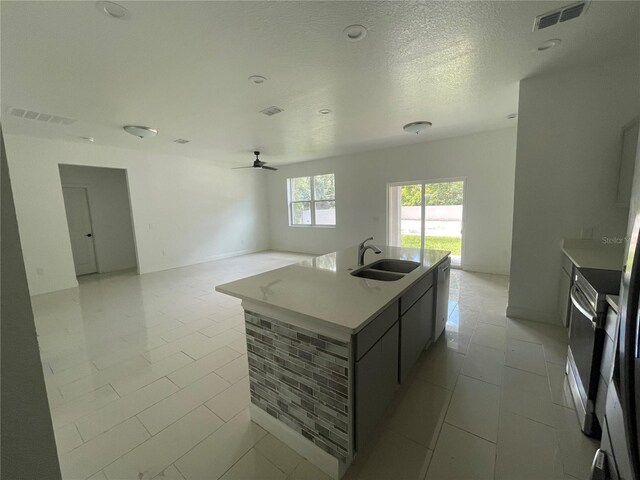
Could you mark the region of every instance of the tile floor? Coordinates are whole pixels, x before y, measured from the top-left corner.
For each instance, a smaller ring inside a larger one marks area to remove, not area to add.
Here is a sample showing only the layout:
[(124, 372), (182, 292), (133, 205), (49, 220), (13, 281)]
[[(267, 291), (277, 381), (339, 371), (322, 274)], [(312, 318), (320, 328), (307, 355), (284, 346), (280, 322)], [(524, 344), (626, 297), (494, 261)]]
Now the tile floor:
[[(65, 479), (225, 479), (265, 479), (320, 480), (329, 478), (248, 418), (249, 391), (242, 311), (238, 300), (213, 292), (214, 285), (299, 261), (304, 255), (267, 252), (140, 276), (130, 273), (82, 277), (79, 288), (33, 297), (33, 306), (62, 472)], [(565, 329), (505, 318), (508, 277), (452, 271), (450, 315), (445, 334), (421, 359), (389, 408), (372, 442), (356, 459), (346, 476), (349, 480), (454, 479), (585, 479), (597, 444), (580, 434), (564, 376)]]

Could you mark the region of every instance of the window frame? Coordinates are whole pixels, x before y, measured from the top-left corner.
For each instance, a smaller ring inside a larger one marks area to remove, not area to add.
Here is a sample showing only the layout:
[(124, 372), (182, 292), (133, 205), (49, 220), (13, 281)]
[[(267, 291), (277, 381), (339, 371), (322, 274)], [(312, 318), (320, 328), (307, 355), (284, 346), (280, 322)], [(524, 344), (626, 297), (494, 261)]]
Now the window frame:
[[(337, 224), (336, 196), (335, 192), (333, 198), (319, 199), (319, 200), (315, 198), (315, 178), (319, 176), (329, 175), (333, 175), (334, 179), (334, 189), (335, 187), (335, 173), (324, 173), (315, 175), (291, 177), (287, 179), (288, 206), (289, 226), (292, 227), (302, 227), (306, 228), (310, 227), (327, 228), (335, 228)], [(335, 224), (316, 224), (316, 203), (320, 203), (322, 202), (333, 202), (336, 213)], [(292, 187), (292, 181), (299, 178), (309, 178), (310, 200), (293, 200)], [(294, 216), (293, 211), (294, 204), (305, 204), (310, 203), (310, 217), (311, 223), (307, 224), (297, 224), (293, 223)]]

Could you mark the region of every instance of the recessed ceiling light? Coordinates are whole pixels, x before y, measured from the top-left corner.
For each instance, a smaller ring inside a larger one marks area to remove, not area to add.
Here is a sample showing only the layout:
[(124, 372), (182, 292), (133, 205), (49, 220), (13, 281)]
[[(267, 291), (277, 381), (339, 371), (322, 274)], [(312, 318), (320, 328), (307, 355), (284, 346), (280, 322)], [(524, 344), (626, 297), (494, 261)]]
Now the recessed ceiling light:
[(545, 51), (550, 49), (558, 45), (562, 41), (559, 39), (551, 39), (544, 42), (537, 47), (538, 52), (539, 51)]
[(253, 75), (249, 77), (248, 76), (248, 80), (255, 84), (261, 84), (265, 82), (267, 80), (266, 77), (258, 75)]
[(80, 137), (80, 139), (87, 141), (87, 142), (94, 143), (94, 140), (95, 141), (93, 137), (88, 137), (82, 136), (84, 137)]
[(345, 34), (348, 41), (359, 41), (365, 38), (367, 34), (367, 30), (364, 26), (355, 24), (357, 25), (351, 25), (345, 28), (342, 32)]
[(514, 113), (507, 115), (506, 119), (513, 119), (517, 118), (518, 114), (517, 113)]
[(144, 126), (127, 125), (123, 127), (126, 132), (134, 136), (136, 136), (142, 139), (144, 138), (153, 137), (157, 135), (158, 131), (152, 128)]
[(116, 3), (108, 1), (97, 1), (96, 6), (100, 11), (111, 18), (118, 19), (124, 19), (129, 18), (130, 14), (126, 8)]
[(321, 109), (317, 112), (323, 115), (326, 115), (331, 113), (331, 111), (332, 110), (324, 108), (326, 109)]
[(432, 126), (432, 123), (427, 121), (417, 121), (404, 125), (403, 129), (405, 132), (418, 134)]

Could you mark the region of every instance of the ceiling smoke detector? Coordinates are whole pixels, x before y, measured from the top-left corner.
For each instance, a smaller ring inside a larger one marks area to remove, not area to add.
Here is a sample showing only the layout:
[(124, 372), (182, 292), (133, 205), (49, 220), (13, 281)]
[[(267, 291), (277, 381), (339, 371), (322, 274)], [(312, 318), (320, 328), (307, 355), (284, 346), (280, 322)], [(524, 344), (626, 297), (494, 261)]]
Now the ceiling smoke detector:
[(346, 27), (343, 32), (346, 36), (347, 40), (353, 42), (360, 41), (365, 38), (367, 34), (367, 30), (364, 26), (355, 24)]
[(267, 80), (266, 77), (258, 75), (253, 75), (249, 77), (248, 76), (248, 80), (255, 84), (261, 84), (265, 82)]
[(417, 121), (404, 125), (403, 130), (408, 133), (413, 133), (418, 134), (432, 126), (432, 123), (428, 121)]
[(537, 50), (541, 52), (544, 51), (548, 50), (558, 45), (562, 41), (559, 39), (551, 39), (544, 42), (537, 47)]
[(158, 132), (157, 130), (149, 127), (143, 126), (128, 125), (123, 127), (126, 132), (134, 136), (138, 137), (142, 139), (156, 136)]
[(108, 1), (97, 1), (96, 6), (100, 11), (109, 17), (115, 19), (121, 20), (126, 19), (130, 17), (128, 10), (124, 7), (116, 3)]
[(275, 106), (271, 106), (260, 111), (260, 113), (263, 113), (264, 115), (271, 116), (275, 115), (284, 111), (282, 108)]

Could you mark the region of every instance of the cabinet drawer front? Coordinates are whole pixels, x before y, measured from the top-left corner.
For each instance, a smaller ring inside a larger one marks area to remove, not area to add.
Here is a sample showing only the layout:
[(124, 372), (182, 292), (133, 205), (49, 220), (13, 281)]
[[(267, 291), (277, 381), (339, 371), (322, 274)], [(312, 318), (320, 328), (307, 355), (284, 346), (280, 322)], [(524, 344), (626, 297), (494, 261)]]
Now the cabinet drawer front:
[(397, 322), (389, 330), (355, 365), (355, 418), (355, 426), (356, 450), (361, 451), (364, 447), (390, 402), (391, 402), (398, 387), (397, 377), (398, 365), (398, 345), (399, 327)]
[(434, 290), (432, 287), (428, 292), (423, 295), (409, 310), (402, 315), (400, 320), (401, 338), (400, 347), (401, 351), (400, 368), (400, 376), (401, 382), (404, 382), (415, 363), (431, 339), (433, 332), (433, 296)]
[(573, 267), (574, 267), (573, 263), (566, 254), (563, 253), (562, 256), (561, 264), (563, 269), (570, 277), (572, 277), (573, 271)]
[(359, 360), (385, 333), (398, 319), (399, 315), (399, 302), (396, 300), (357, 334), (355, 344), (355, 352), (356, 360)]
[(431, 272), (421, 279), (403, 295), (400, 300), (401, 314), (403, 314), (434, 285), (434, 274)]

